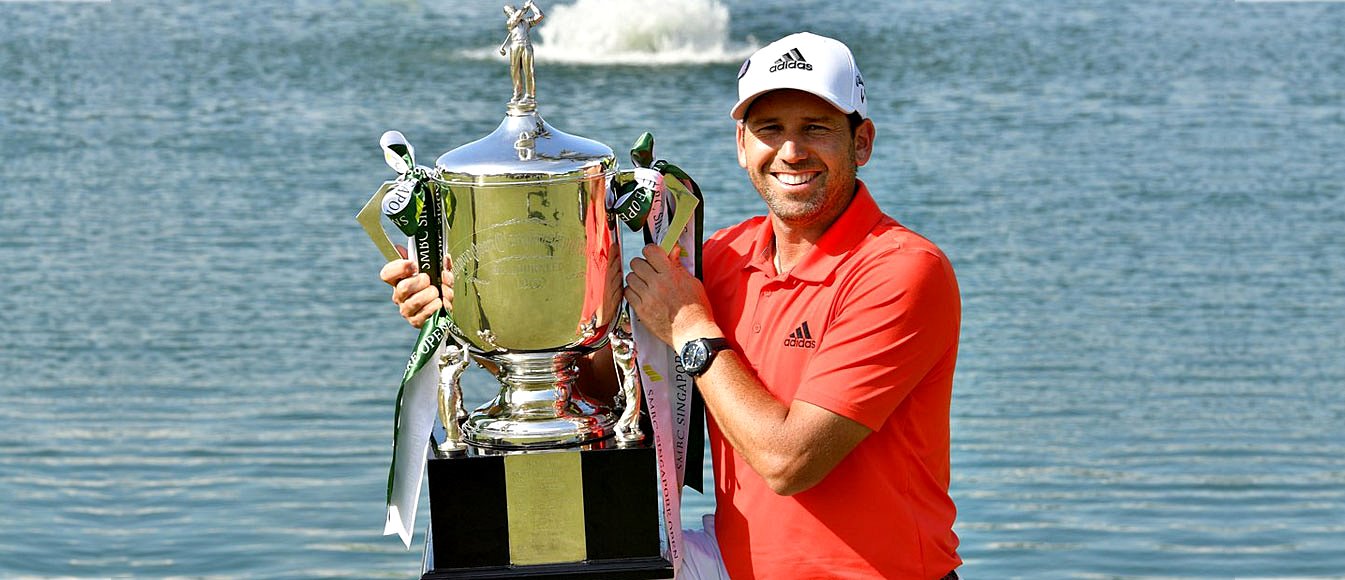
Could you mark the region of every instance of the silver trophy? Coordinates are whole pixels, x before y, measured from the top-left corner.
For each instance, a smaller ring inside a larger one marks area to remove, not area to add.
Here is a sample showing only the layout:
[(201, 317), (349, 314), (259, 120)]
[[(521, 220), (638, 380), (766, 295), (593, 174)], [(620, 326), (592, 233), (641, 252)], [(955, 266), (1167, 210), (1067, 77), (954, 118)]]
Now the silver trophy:
[[(458, 358), (445, 375), (440, 417), (448, 432), (447, 450), (460, 450), (462, 443), (484, 450), (511, 451), (578, 446), (615, 435), (617, 443), (634, 444), (643, 438), (638, 427), (639, 396), (634, 367), (634, 344), (627, 329), (615, 325), (622, 308), (622, 258), (617, 218), (612, 212), (617, 183), (633, 183), (630, 173), (619, 173), (616, 158), (609, 146), (555, 129), (538, 114), (529, 28), (544, 17), (530, 0), (520, 8), (505, 7), (508, 35), (499, 52), (509, 56), (514, 91), (502, 122), (491, 134), (441, 155), (433, 168), (416, 166), (412, 147), (400, 133), (388, 132), (381, 140), (388, 162), (403, 178), (384, 185), (369, 206), (379, 205), (399, 225), (398, 211), (409, 205), (416, 186), (430, 190), (441, 253), (452, 266), (454, 299), (447, 332), (461, 347), (497, 366), (500, 391), (492, 401), (461, 418), (457, 378), (463, 366)], [(591, 400), (576, 386), (579, 359), (614, 340), (622, 395), (615, 401)], [(360, 218), (369, 234), (391, 260), (397, 255), (381, 226), (368, 221), (379, 217), (367, 207)]]
[[(406, 236), (421, 272), (439, 281), (444, 266), (453, 268), (453, 310), (436, 312), (423, 328), (402, 379), (388, 489), (389, 527), (409, 542), (423, 460), (428, 478), (431, 515), (423, 579), (519, 576), (627, 579), (673, 577), (673, 563), (660, 552), (660, 493), (675, 494), (675, 475), (660, 477), (655, 450), (640, 431), (640, 368), (628, 310), (623, 304), (619, 224), (642, 230), (670, 250), (679, 237), (655, 232), (682, 232), (700, 200), (693, 181), (675, 166), (654, 158), (652, 137), (645, 133), (631, 150), (632, 169), (620, 171), (611, 147), (552, 128), (539, 114), (529, 31), (544, 15), (530, 0), (520, 8), (505, 7), (507, 37), (499, 52), (509, 58), (514, 90), (493, 133), (441, 155), (433, 167), (417, 166), (413, 148), (402, 134), (390, 130), (380, 141), (387, 163), (401, 176), (384, 184), (356, 217), (387, 260), (401, 258), (380, 221), (384, 215)], [(620, 391), (609, 401), (586, 396), (577, 366), (584, 357), (610, 344)], [(459, 379), (473, 357), (496, 369), (500, 389), (494, 399), (468, 414), (463, 407)], [(428, 461), (424, 455), (431, 414), (429, 388), (438, 390), (437, 411), (445, 432)], [(439, 356), (438, 385), (415, 380), (435, 356)]]
[(523, 101), (511, 101), (506, 118), (491, 135), (444, 154), (437, 160), (434, 181), (442, 197), (444, 248), (455, 274), (451, 334), (471, 351), (498, 365), (501, 391), (493, 401), (470, 414), (462, 426), (466, 442), (479, 448), (512, 449), (577, 445), (609, 436), (616, 421), (610, 403), (589, 400), (576, 388), (577, 358), (605, 345), (622, 299), (621, 253), (616, 221), (608, 215), (608, 192), (618, 169), (611, 149), (600, 143), (566, 134), (546, 124), (525, 92)]

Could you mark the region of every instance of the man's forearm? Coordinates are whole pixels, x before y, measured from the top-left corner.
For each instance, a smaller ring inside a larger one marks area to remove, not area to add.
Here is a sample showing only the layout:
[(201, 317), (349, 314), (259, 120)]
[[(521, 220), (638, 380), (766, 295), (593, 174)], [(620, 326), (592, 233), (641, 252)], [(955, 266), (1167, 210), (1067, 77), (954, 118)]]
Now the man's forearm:
[(806, 490), (821, 481), (870, 431), (862, 425), (811, 404), (797, 401), (786, 405), (767, 392), (745, 361), (733, 350), (721, 351), (708, 371), (696, 380), (700, 391), (722, 434), (752, 468), (780, 495), (790, 495)]
[(581, 392), (593, 399), (606, 404), (612, 403), (620, 390), (617, 371), (613, 360), (611, 346), (609, 344), (586, 356), (580, 358), (578, 362), (579, 372), (579, 383)]
[[(782, 402), (774, 397), (760, 382), (756, 374), (738, 352), (727, 350), (720, 352), (708, 369), (696, 382), (716, 423), (735, 450), (779, 493), (788, 495), (807, 489), (821, 480), (870, 432), (867, 427), (823, 408), (801, 401)], [(657, 246), (650, 245), (632, 262), (626, 297), (648, 329), (661, 340), (678, 349), (691, 340), (727, 336), (716, 323), (704, 286)]]

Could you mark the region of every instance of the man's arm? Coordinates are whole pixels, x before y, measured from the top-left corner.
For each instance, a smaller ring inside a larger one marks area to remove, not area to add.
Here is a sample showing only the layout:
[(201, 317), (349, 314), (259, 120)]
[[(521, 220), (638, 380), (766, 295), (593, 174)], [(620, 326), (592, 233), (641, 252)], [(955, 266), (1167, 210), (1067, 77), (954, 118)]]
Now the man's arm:
[[(866, 426), (808, 402), (796, 401), (787, 406), (767, 392), (745, 361), (734, 351), (726, 350), (719, 353), (711, 367), (696, 382), (721, 431), (730, 443), (777, 494), (790, 495), (809, 489), (820, 481), (872, 431)], [(634, 260), (628, 282), (627, 299), (650, 331), (675, 349), (695, 338), (725, 336), (715, 322), (703, 285), (652, 244), (644, 249), (644, 258)]]
[(721, 352), (707, 372), (697, 379), (696, 383), (722, 432), (733, 446), (778, 495), (792, 495), (808, 489), (823, 480), (871, 431), (864, 425), (807, 402), (796, 400), (787, 407), (767, 392), (736, 352), (727, 350)]
[(529, 0), (525, 7), (531, 10), (532, 16), (528, 22), (530, 26), (534, 26), (543, 20), (545, 16), (543, 12)]

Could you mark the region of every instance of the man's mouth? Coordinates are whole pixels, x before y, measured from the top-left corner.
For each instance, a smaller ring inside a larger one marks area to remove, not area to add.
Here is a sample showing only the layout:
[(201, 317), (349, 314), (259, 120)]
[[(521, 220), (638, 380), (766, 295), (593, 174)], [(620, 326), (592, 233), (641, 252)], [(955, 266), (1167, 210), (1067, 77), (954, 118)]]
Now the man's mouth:
[(819, 174), (816, 172), (809, 172), (807, 173), (773, 173), (772, 175), (783, 184), (793, 186), (806, 184), (814, 179)]

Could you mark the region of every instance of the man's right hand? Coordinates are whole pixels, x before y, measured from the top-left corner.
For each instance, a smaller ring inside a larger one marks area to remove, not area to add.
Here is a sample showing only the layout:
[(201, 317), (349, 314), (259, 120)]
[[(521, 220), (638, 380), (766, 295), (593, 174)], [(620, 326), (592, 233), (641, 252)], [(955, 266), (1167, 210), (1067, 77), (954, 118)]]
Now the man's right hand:
[(420, 328), (428, 318), (446, 304), (448, 309), (452, 309), (453, 289), (453, 275), (450, 261), (446, 259), (439, 291), (432, 286), (429, 275), (420, 272), (415, 262), (406, 258), (408, 254), (406, 248), (397, 245), (398, 252), (402, 255), (403, 259), (391, 261), (384, 265), (380, 272), (381, 279), (393, 287), (392, 301), (399, 306), (400, 313), (414, 328)]

